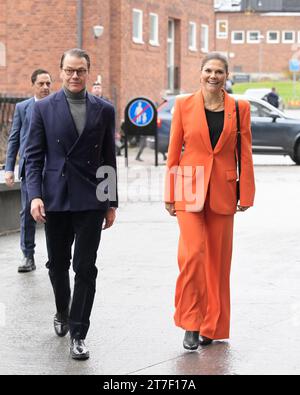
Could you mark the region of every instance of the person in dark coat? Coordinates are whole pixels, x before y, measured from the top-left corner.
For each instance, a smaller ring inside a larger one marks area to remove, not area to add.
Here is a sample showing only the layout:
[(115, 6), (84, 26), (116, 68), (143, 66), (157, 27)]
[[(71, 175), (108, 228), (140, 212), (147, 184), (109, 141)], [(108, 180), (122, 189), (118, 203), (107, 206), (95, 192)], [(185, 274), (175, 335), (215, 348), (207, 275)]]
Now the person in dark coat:
[(16, 161), (19, 154), (19, 167), (18, 176), (21, 181), (21, 189), (20, 236), (20, 243), (23, 256), (21, 264), (18, 268), (18, 273), (27, 273), (36, 269), (35, 258), (35, 233), (36, 229), (35, 222), (30, 213), (30, 203), (28, 199), (26, 178), (25, 175), (25, 151), (29, 130), (32, 112), (35, 102), (48, 96), (51, 92), (51, 87), (52, 81), (49, 72), (43, 69), (37, 69), (32, 73), (31, 78), (33, 97), (16, 104), (12, 127), (10, 133), (8, 143), (5, 168), (5, 180), (8, 187), (13, 187), (15, 180), (14, 174)]
[[(57, 335), (63, 337), (70, 331), (71, 342), (70, 353), (73, 359), (89, 359), (89, 350), (84, 342), (90, 325), (90, 316), (94, 300), (97, 272), (96, 261), (103, 223), (105, 229), (111, 227), (115, 220), (115, 211), (118, 205), (116, 175), (115, 136), (115, 112), (113, 106), (107, 102), (88, 93), (86, 89), (90, 68), (90, 59), (88, 54), (80, 49), (72, 49), (64, 53), (61, 60), (61, 78), (64, 86), (58, 92), (35, 104), (33, 111), (26, 155), (26, 174), (29, 199), (31, 203), (31, 213), (35, 221), (45, 223), (45, 227), (48, 257), (47, 267), (54, 292), (57, 312), (54, 318), (54, 328)], [(69, 272), (72, 247), (74, 243), (73, 267), (75, 278), (73, 296), (71, 301)]]
[(270, 93), (267, 94), (266, 97), (267, 102), (277, 108), (279, 108), (279, 96), (276, 91), (276, 89), (277, 88), (273, 87)]

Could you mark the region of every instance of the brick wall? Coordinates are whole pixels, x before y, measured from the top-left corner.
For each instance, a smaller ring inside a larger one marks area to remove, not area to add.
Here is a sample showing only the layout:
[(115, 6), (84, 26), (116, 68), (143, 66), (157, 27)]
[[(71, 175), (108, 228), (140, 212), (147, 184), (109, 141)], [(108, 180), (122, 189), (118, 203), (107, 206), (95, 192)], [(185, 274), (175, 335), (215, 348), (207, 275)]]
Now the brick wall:
[[(232, 70), (236, 67), (241, 66), (243, 72), (250, 73), (259, 73), (260, 70), (263, 73), (286, 73), (288, 70), (288, 61), (294, 55), (296, 51), (300, 49), (300, 40), (298, 43), (298, 33), (300, 30), (300, 18), (299, 14), (288, 16), (284, 16), (281, 14), (277, 16), (269, 16), (262, 14), (254, 14), (246, 15), (242, 13), (216, 13), (216, 20), (220, 19), (227, 20), (229, 29), (228, 34), (228, 39), (216, 39), (216, 50), (223, 51), (230, 53), (234, 56), (230, 60), (230, 65)], [(235, 30), (242, 30), (246, 32), (250, 30), (258, 30), (263, 37), (260, 44), (248, 44), (245, 37), (245, 44), (233, 44), (231, 41), (231, 32)], [(288, 44), (282, 43), (281, 33), (286, 30), (289, 31), (295, 31), (296, 35), (296, 40), (295, 44)], [(267, 31), (280, 31), (280, 43), (274, 44), (267, 43)]]
[[(199, 88), (199, 71), (201, 60), (204, 55), (200, 48), (201, 24), (209, 25), (209, 49), (214, 50), (214, 21), (213, 0), (147, 0), (83, 0), (83, 47), (90, 53), (92, 64), (90, 79), (91, 84), (101, 74), (103, 82), (104, 94), (114, 101), (120, 118), (126, 104), (132, 97), (140, 95), (147, 96), (157, 102), (161, 102), (161, 95), (165, 93), (167, 88), (167, 42), (169, 17), (176, 21), (175, 45), (176, 49), (175, 62), (179, 70), (179, 87), (181, 91), (190, 92)], [(30, 76), (33, 70), (41, 67), (49, 70), (54, 79), (53, 90), (60, 89), (59, 66), (60, 57), (65, 50), (77, 46), (77, 0), (0, 0), (0, 43), (4, 43), (6, 50), (6, 66), (0, 66), (0, 93), (29, 95), (31, 91)], [(132, 8), (142, 9), (144, 18), (143, 31), (144, 44), (135, 44), (132, 39)], [(149, 12), (159, 14), (159, 46), (149, 45)], [(188, 49), (188, 26), (190, 20), (197, 23), (197, 51), (193, 52)], [(92, 29), (94, 25), (104, 25), (104, 33), (99, 39), (94, 38)]]
[[(146, 96), (157, 102), (161, 102), (161, 96), (167, 91), (167, 51), (168, 21), (170, 17), (176, 21), (175, 38), (176, 44), (175, 63), (179, 68), (179, 87), (181, 91), (190, 92), (199, 89), (199, 73), (201, 60), (205, 54), (200, 50), (200, 32), (201, 24), (208, 24), (210, 31), (209, 35), (210, 39), (209, 50), (214, 49), (214, 23), (213, 0), (200, 1), (192, 0), (175, 0), (171, 2), (167, 0), (154, 1), (130, 0), (121, 0), (122, 5), (121, 12), (121, 52), (121, 63), (120, 79), (120, 86), (118, 95), (120, 99), (119, 108), (123, 109), (128, 101), (135, 96), (142, 95)], [(144, 44), (137, 44), (132, 41), (132, 12), (134, 8), (143, 11), (143, 38)], [(149, 44), (149, 13), (156, 13), (159, 17), (159, 46), (153, 46)], [(188, 50), (188, 25), (189, 21), (197, 22), (197, 45), (198, 49), (195, 53)]]

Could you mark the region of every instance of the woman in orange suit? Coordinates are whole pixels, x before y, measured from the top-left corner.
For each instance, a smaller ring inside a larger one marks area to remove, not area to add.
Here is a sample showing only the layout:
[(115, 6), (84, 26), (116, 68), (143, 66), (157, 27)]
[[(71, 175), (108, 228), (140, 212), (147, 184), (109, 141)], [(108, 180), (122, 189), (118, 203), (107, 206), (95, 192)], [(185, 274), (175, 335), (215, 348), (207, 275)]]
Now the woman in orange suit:
[(203, 60), (201, 70), (201, 89), (194, 94), (177, 98), (173, 117), (168, 155), (165, 204), (170, 215), (177, 217), (180, 230), (178, 258), (180, 272), (176, 286), (175, 304), (176, 308), (174, 319), (177, 326), (185, 330), (183, 345), (185, 349), (196, 350), (199, 345), (209, 345), (213, 340), (229, 338), (230, 318), (230, 272), (232, 253), (233, 225), (234, 214), (238, 211), (244, 211), (253, 205), (255, 189), (251, 139), (250, 106), (247, 101), (238, 100), (241, 137), (241, 173), (239, 179), (241, 200), (237, 203), (237, 121), (235, 100), (225, 92), (224, 85), (228, 76), (228, 66), (227, 59), (219, 53), (210, 53)]

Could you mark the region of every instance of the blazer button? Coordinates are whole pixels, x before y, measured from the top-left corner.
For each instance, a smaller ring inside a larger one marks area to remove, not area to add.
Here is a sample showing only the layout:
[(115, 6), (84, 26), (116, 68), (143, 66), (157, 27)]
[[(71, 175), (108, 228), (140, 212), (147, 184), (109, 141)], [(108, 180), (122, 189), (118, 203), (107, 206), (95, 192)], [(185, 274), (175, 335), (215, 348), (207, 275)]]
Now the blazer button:
[(95, 145), (95, 149), (98, 148), (99, 145)]
[(57, 141), (58, 145), (60, 142), (59, 138)]
[(66, 176), (64, 175), (66, 174), (62, 173), (62, 177)]

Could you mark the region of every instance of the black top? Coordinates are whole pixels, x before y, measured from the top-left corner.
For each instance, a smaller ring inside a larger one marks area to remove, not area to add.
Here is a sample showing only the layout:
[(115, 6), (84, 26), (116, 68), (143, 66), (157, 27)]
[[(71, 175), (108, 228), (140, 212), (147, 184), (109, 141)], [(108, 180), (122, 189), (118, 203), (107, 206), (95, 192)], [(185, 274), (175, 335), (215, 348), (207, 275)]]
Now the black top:
[(205, 108), (206, 117), (209, 130), (210, 134), (210, 138), (212, 147), (212, 149), (214, 149), (221, 135), (223, 129), (224, 123), (224, 111), (217, 112), (213, 112), (206, 109)]

